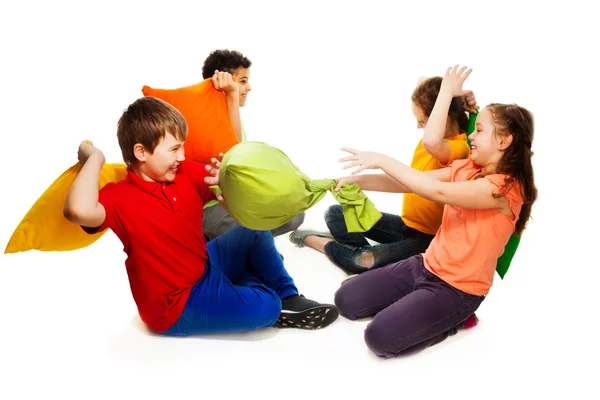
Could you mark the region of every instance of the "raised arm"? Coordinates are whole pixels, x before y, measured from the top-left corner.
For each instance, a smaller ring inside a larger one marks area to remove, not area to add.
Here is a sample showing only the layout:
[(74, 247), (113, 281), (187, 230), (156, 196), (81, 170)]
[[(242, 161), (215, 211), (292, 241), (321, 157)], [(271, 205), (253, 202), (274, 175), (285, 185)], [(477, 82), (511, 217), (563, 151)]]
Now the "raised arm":
[(232, 75), (227, 72), (223, 72), (216, 70), (212, 78), (215, 88), (224, 92), (226, 99), (230, 122), (234, 130), (238, 142), (242, 142), (243, 138), (240, 113), (239, 108), (239, 88), (233, 79)]
[(447, 164), (450, 160), (452, 153), (452, 149), (450, 143), (444, 138), (446, 131), (446, 127), (448, 114), (453, 97), (455, 97), (472, 94), (472, 92), (462, 90), (462, 85), (472, 70), (465, 67), (459, 68), (457, 64), (454, 68), (448, 68), (442, 82), (441, 88), (431, 114), (426, 125), (422, 141), (424, 147), (429, 153), (443, 164)]
[(87, 227), (95, 228), (102, 225), (106, 217), (105, 209), (98, 201), (98, 183), (101, 170), (105, 160), (103, 153), (92, 145), (90, 141), (85, 141), (80, 144), (78, 154), (79, 161), (82, 165), (82, 168), (72, 185), (67, 195), (64, 206), (63, 211), (64, 216), (71, 222)]

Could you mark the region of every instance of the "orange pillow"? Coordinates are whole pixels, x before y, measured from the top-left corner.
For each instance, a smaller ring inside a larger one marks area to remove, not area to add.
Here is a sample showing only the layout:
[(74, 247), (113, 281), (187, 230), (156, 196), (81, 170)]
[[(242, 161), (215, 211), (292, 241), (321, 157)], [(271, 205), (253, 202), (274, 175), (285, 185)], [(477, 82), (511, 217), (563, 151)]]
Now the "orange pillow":
[(167, 102), (179, 110), (185, 118), (188, 125), (188, 135), (184, 146), (186, 159), (204, 163), (210, 163), (210, 159), (221, 153), (225, 153), (238, 142), (229, 117), (225, 95), (213, 87), (212, 79), (208, 78), (202, 82), (190, 86), (174, 89), (157, 89), (146, 86), (142, 88), (143, 95), (156, 97)]

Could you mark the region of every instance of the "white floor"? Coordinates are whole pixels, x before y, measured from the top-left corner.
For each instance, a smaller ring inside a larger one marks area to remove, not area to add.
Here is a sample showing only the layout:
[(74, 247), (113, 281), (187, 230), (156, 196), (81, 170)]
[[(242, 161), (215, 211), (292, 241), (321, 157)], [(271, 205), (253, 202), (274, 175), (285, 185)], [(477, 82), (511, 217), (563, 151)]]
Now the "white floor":
[[(492, 102), (516, 102), (532, 110), (536, 119), (535, 159), (536, 181), (540, 194), (532, 220), (505, 280), (498, 280), (477, 313), (480, 324), (418, 354), (394, 360), (380, 360), (369, 353), (362, 338), (367, 321), (352, 322), (342, 318), (326, 329), (314, 332), (267, 329), (255, 332), (176, 339), (153, 335), (141, 323), (129, 290), (121, 244), (111, 232), (87, 249), (64, 253), (27, 252), (0, 256), (0, 399), (211, 398), (473, 398), (598, 398), (597, 372), (598, 350), (598, 232), (596, 155), (600, 144), (597, 120), (598, 62), (593, 56), (600, 33), (588, 5), (575, 1), (563, 6), (545, 5), (541, 8), (513, 2), (477, 3), (420, 2), (403, 6), (377, 1), (367, 3), (311, 2), (293, 3), (207, 2), (124, 2), (94, 6), (60, 1), (0, 5), (0, 169), (2, 176), (0, 219), (0, 243), (5, 243), (34, 201), (63, 170), (75, 163), (78, 142), (89, 138), (105, 152), (108, 162), (121, 162), (115, 135), (117, 118), (126, 106), (140, 95), (142, 85), (170, 88), (199, 82), (202, 60), (215, 48), (237, 48), (253, 59), (251, 92), (242, 115), (250, 139), (265, 141), (284, 150), (301, 169), (314, 179), (339, 177), (343, 172), (337, 163), (342, 145), (385, 152), (408, 163), (420, 134), (410, 110), (410, 94), (419, 75), (440, 75), (457, 61), (475, 68), (467, 86), (475, 91), (482, 106)], [(283, 235), (275, 240), (298, 287), (308, 297), (330, 302), (345, 274), (314, 250), (294, 248)], [(323, 210), (335, 200), (329, 195), (309, 211), (305, 227), (324, 228)], [(369, 194), (380, 210), (399, 213), (402, 199), (399, 195)]]

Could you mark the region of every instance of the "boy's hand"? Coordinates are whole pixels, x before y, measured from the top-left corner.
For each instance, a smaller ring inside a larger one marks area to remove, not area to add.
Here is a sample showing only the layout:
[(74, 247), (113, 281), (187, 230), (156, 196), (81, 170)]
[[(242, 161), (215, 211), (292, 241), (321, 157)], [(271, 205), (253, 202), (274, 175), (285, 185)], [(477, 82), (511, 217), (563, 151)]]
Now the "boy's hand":
[(442, 82), (440, 93), (445, 93), (451, 95), (451, 97), (465, 96), (468, 91), (462, 90), (462, 86), (465, 81), (472, 71), (472, 69), (465, 69), (468, 67), (464, 66), (459, 69), (459, 65), (456, 65), (452, 68), (448, 68)]
[[(213, 176), (204, 178), (206, 184), (210, 186), (219, 185), (220, 183), (219, 175), (220, 161), (223, 157), (223, 153), (219, 153), (219, 159), (214, 158), (210, 159), (213, 165), (206, 165), (206, 171), (210, 173)], [(222, 195), (217, 196), (217, 201), (224, 202), (224, 199)]]
[(349, 161), (350, 163), (344, 166), (343, 169), (346, 169), (354, 167), (359, 167), (351, 172), (352, 176), (366, 169), (379, 169), (379, 161), (382, 159), (383, 155), (375, 152), (365, 152), (352, 149), (348, 148), (342, 148), (342, 150), (352, 154), (351, 156), (345, 157), (339, 160), (339, 162), (344, 162)]
[(232, 75), (227, 72), (223, 72), (216, 70), (212, 78), (213, 84), (216, 89), (222, 91), (227, 95), (232, 95), (239, 96), (239, 88), (237, 84), (233, 79)]
[(467, 92), (463, 97), (463, 110), (472, 113), (476, 112), (480, 107), (477, 103), (474, 93), (471, 91), (467, 91)]
[(78, 151), (78, 159), (82, 167), (86, 163), (88, 159), (94, 155), (100, 158), (103, 164), (105, 160), (103, 153), (97, 148), (93, 146), (92, 142), (88, 140), (84, 140), (80, 145)]
[(356, 183), (356, 177), (354, 176), (345, 176), (347, 177), (338, 178), (337, 180), (337, 184), (334, 190), (336, 192), (340, 190), (344, 183), (348, 183), (351, 184)]

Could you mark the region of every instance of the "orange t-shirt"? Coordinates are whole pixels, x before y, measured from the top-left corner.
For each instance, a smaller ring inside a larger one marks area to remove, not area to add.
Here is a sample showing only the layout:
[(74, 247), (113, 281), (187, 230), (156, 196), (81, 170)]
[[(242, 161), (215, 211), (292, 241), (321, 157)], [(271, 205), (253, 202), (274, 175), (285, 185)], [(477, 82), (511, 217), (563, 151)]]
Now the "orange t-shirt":
[[(423, 198), (413, 193), (408, 193), (403, 196), (402, 219), (405, 224), (410, 227), (426, 234), (435, 235), (441, 223), (443, 211), (443, 204), (437, 203)], [(411, 164), (411, 167), (420, 171), (424, 171), (435, 170), (449, 165), (454, 161), (460, 159), (468, 158), (470, 154), (470, 149), (467, 141), (467, 137), (464, 133), (446, 139), (449, 143), (451, 147), (451, 155), (448, 163), (442, 164), (423, 147), (421, 139), (416, 147)]]
[[(510, 208), (514, 215), (513, 219), (501, 213), (496, 209), (470, 209), (449, 205), (445, 205), (441, 227), (424, 255), (424, 265), (431, 272), (452, 286), (464, 292), (480, 296), (488, 293), (493, 281), (497, 260), (501, 256), (508, 241), (515, 228), (523, 202), (519, 184), (515, 183), (505, 194)], [(457, 182), (469, 180), (482, 169), (470, 160), (458, 160), (451, 164), (451, 182)], [(496, 174), (483, 177), (499, 188), (498, 193), (504, 187), (506, 175), (502, 174)]]

